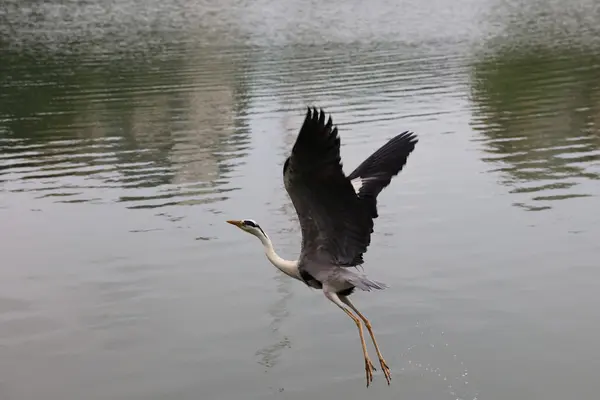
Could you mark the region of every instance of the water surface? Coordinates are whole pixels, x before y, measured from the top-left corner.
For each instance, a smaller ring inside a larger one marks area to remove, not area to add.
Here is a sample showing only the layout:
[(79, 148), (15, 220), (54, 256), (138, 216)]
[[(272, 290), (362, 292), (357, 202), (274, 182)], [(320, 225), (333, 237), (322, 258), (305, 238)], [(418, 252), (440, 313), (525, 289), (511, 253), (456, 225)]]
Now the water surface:
[[(214, 3), (174, 1), (5, 2), (0, 17), (0, 246), (4, 261), (0, 273), (0, 394), (3, 399), (304, 399), (314, 397), (361, 399), (365, 397), (426, 399), (591, 398), (599, 391), (600, 348), (596, 339), (600, 321), (596, 309), (600, 223), (600, 54), (598, 8), (593, 1), (437, 1), (313, 2), (230, 1)], [(352, 322), (319, 294), (283, 276), (268, 264), (256, 239), (224, 223), (229, 218), (255, 218), (267, 232), (284, 258), (297, 257), (301, 239), (295, 213), (283, 188), (281, 169), (309, 104), (330, 112), (342, 135), (342, 155), (347, 172), (390, 137), (409, 129), (421, 138), (406, 167), (380, 197), (380, 212), (364, 271), (391, 286), (387, 291), (355, 294), (355, 303), (370, 317), (394, 379), (390, 388), (378, 371), (373, 387), (366, 389), (358, 335)]]

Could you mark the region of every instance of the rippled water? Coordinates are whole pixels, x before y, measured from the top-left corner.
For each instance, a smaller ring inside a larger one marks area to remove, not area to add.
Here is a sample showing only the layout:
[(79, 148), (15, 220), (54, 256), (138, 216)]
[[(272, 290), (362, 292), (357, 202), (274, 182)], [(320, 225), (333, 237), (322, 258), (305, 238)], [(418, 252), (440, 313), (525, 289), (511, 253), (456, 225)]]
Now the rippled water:
[[(566, 3), (552, 0), (391, 2), (228, 1), (219, 3), (131, 0), (116, 2), (4, 2), (0, 15), (0, 244), (4, 262), (0, 271), (0, 399), (49, 399), (362, 398), (366, 396), (420, 399), (592, 398), (599, 389), (595, 372), (600, 365), (596, 332), (600, 325), (596, 308), (600, 223), (600, 36), (597, 5), (590, 0)], [(286, 278), (268, 264), (256, 240), (224, 223), (229, 218), (253, 218), (260, 222), (285, 258), (297, 257), (300, 241), (295, 213), (283, 189), (281, 170), (309, 104), (330, 112), (342, 135), (342, 157), (348, 171), (391, 136), (412, 129), (421, 138), (404, 171), (381, 196), (379, 217), (364, 271), (391, 286), (385, 292), (356, 294), (355, 302), (371, 319), (394, 379), (390, 388), (378, 372), (373, 386), (366, 390), (358, 335), (352, 322), (318, 293)]]

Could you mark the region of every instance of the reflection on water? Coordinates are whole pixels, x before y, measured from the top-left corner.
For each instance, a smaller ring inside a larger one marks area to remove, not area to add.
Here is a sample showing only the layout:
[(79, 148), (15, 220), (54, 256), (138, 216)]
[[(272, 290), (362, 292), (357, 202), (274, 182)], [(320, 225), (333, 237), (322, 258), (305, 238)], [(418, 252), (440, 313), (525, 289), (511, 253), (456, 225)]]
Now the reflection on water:
[(40, 198), (55, 198), (57, 202), (123, 202), (130, 208), (159, 207), (165, 205), (205, 203), (227, 198), (230, 188), (227, 177), (244, 156), (248, 145), (248, 130), (244, 121), (245, 88), (243, 66), (223, 55), (208, 50), (193, 57), (177, 48), (171, 48), (168, 60), (152, 60), (146, 63), (137, 63), (91, 60), (84, 57), (43, 53), (3, 52), (3, 58), (11, 63), (11, 75), (4, 75), (1, 82), (0, 113), (4, 134), (0, 141), (0, 178), (8, 192), (36, 192)]
[[(520, 9), (518, 26), (508, 26), (506, 36), (494, 43), (496, 47), (483, 53), (474, 64), (472, 74), (473, 127), (482, 134), (483, 149), (489, 154), (482, 158), (494, 166), (493, 172), (501, 172), (502, 182), (512, 188), (510, 192), (517, 195), (515, 204), (529, 210), (543, 210), (551, 208), (555, 200), (560, 200), (598, 195), (597, 181), (600, 177), (600, 137), (598, 133), (600, 110), (600, 48), (590, 31), (598, 26), (579, 25), (584, 34), (574, 46), (568, 39), (572, 37), (565, 33), (572, 25), (564, 24), (566, 31), (551, 29), (558, 23), (563, 24), (560, 9), (552, 11), (554, 19), (539, 18), (540, 7)], [(556, 40), (537, 45), (527, 39), (531, 33), (529, 26)], [(580, 9), (580, 14), (585, 15), (585, 9)], [(518, 29), (527, 25), (527, 30)]]
[(278, 362), (282, 351), (291, 346), (291, 341), (288, 336), (280, 332), (281, 326), (285, 319), (289, 314), (287, 308), (287, 304), (293, 295), (290, 289), (291, 281), (284, 276), (279, 274), (275, 277), (277, 288), (277, 294), (281, 297), (268, 308), (268, 312), (272, 319), (270, 324), (271, 334), (274, 336), (273, 343), (257, 351), (256, 355), (260, 357), (259, 363), (266, 368), (273, 368)]
[[(313, 46), (292, 46), (280, 52), (242, 48), (229, 51), (172, 45), (159, 56), (134, 64), (130, 60), (46, 52), (28, 52), (7, 49), (3, 52), (11, 64), (11, 73), (1, 81), (0, 114), (2, 125), (0, 178), (8, 192), (32, 192), (60, 203), (103, 203), (122, 202), (129, 208), (152, 208), (177, 205), (208, 203), (227, 199), (231, 186), (228, 178), (248, 153), (250, 144), (247, 120), (250, 91), (255, 103), (251, 112), (255, 116), (284, 114), (292, 116), (281, 127), (287, 139), (280, 146), (289, 150), (304, 112), (296, 105), (317, 104), (334, 114), (339, 127), (357, 125), (365, 127), (360, 134), (346, 138), (344, 143), (367, 143), (375, 130), (388, 136), (398, 133), (402, 119), (410, 119), (412, 124), (434, 124), (440, 116), (451, 114), (446, 108), (447, 101), (456, 101), (458, 89), (466, 84), (462, 58), (449, 59), (432, 50), (416, 50), (402, 45), (360, 45), (350, 52), (346, 45), (323, 49)], [(413, 100), (416, 92), (430, 97), (427, 101)], [(358, 61), (353, 57), (354, 50), (362, 55)], [(399, 114), (400, 103), (405, 112)]]
[[(461, 89), (468, 83), (463, 72), (466, 68), (465, 60), (461, 54), (449, 57), (438, 49), (416, 48), (396, 43), (369, 43), (351, 45), (334, 45), (323, 48), (319, 46), (293, 45), (279, 51), (266, 51), (257, 57), (254, 78), (255, 88), (253, 94), (261, 106), (258, 112), (271, 113), (286, 111), (293, 106), (317, 104), (335, 116), (335, 123), (340, 126), (363, 125), (365, 130), (361, 135), (345, 138), (344, 143), (368, 140), (373, 131), (390, 130), (394, 132), (405, 124), (403, 119), (415, 124), (434, 121), (451, 111), (444, 109), (445, 104), (462, 96)], [(285, 147), (293, 143), (299, 120), (295, 118), (285, 127), (289, 134)], [(423, 98), (415, 97), (415, 92), (429, 97), (427, 101)]]

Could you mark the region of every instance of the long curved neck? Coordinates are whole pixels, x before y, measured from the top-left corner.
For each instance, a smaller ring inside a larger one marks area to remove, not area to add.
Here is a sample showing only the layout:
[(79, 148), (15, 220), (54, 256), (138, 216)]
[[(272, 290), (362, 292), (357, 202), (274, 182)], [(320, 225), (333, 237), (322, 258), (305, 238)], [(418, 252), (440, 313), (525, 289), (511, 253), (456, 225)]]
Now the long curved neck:
[(302, 280), (299, 273), (297, 261), (286, 260), (279, 256), (275, 251), (272, 243), (269, 237), (265, 235), (260, 235), (259, 238), (262, 243), (264, 247), (265, 253), (269, 261), (277, 268), (287, 275), (298, 280)]

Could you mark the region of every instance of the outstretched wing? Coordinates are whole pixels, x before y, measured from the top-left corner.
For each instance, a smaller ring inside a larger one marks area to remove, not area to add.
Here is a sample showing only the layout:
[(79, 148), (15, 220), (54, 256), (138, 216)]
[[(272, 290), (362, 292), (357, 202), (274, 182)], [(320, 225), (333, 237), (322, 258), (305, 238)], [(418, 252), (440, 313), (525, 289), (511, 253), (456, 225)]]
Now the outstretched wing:
[(365, 207), (367, 207), (372, 218), (378, 218), (377, 207), (377, 197), (382, 190), (390, 184), (392, 178), (400, 172), (406, 163), (409, 155), (414, 149), (417, 142), (416, 136), (411, 132), (406, 131), (391, 139), (360, 164), (347, 178), (351, 181)]
[(372, 220), (361, 203), (349, 180), (343, 172), (340, 155), (340, 140), (338, 136), (337, 128), (333, 128), (331, 117), (325, 123), (325, 114), (309, 108), (291, 153), (284, 165), (284, 181), (286, 189), (297, 212), (302, 232), (302, 250), (300, 258), (331, 263), (337, 265), (356, 265), (362, 263), (362, 255), (368, 247), (373, 226)]
[[(337, 128), (333, 128), (331, 116), (326, 123), (324, 112), (309, 108), (291, 153), (284, 163), (284, 184), (298, 215), (302, 233), (302, 250), (299, 261), (325, 262), (341, 266), (354, 266), (363, 263), (363, 255), (368, 248), (373, 227), (373, 218), (377, 217), (376, 199), (381, 190), (389, 184), (392, 177), (401, 170), (416, 143), (416, 137), (411, 133), (405, 132), (392, 139), (369, 157), (347, 178), (343, 172), (340, 154), (340, 139), (338, 135)], [(355, 191), (351, 179), (359, 183)]]

